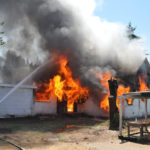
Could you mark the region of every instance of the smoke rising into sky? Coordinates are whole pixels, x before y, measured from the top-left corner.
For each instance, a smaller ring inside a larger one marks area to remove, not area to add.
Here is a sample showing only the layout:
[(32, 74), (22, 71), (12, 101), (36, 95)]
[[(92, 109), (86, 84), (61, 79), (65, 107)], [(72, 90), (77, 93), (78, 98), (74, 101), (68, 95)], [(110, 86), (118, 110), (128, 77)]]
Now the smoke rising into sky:
[[(44, 63), (48, 59), (52, 58), (54, 52), (67, 55), (69, 59), (69, 65), (71, 68), (75, 77), (79, 77), (82, 81), (96, 85), (96, 81), (92, 75), (91, 70), (100, 71), (102, 72), (108, 69), (114, 74), (119, 73), (127, 75), (135, 73), (139, 68), (145, 58), (144, 49), (140, 41), (141, 40), (129, 40), (126, 26), (122, 24), (103, 21), (98, 17), (93, 15), (97, 3), (93, 0), (28, 0), (14, 0), (8, 1), (4, 0), (0, 0), (0, 10), (1, 18), (5, 23), (4, 28), (5, 34), (8, 39), (8, 41), (5, 47), (3, 54), (5, 56), (1, 74), (6, 78), (6, 74), (13, 75), (13, 81), (21, 80), (25, 74), (28, 74), (34, 67)], [(20, 72), (19, 77), (15, 74), (12, 68), (8, 70), (6, 69), (11, 63), (11, 68), (15, 67), (15, 71)], [(17, 67), (13, 63), (9, 60), (18, 60)], [(24, 68), (21, 65), (26, 64)], [(7, 78), (5, 82), (10, 80)]]

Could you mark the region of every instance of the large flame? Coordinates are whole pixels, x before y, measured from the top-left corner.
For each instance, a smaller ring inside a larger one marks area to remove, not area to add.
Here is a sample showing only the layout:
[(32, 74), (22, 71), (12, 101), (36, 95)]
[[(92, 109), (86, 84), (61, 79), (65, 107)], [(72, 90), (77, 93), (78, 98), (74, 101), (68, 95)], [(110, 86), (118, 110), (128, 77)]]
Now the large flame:
[[(117, 96), (122, 96), (123, 93), (127, 93), (131, 91), (129, 90), (131, 90), (129, 86), (125, 87), (124, 85), (119, 85), (118, 88), (117, 92)], [(128, 102), (128, 104), (132, 104), (132, 99), (129, 98), (125, 100), (129, 101)], [(117, 98), (117, 103), (116, 101), (117, 104), (118, 109), (119, 107), (119, 98)]]
[(143, 77), (139, 76), (139, 91), (143, 91), (148, 89), (148, 88), (145, 82), (142, 78)]
[(106, 73), (100, 73), (100, 72), (95, 74), (97, 75), (95, 76), (99, 77), (100, 82), (104, 89), (103, 94), (104, 92), (104, 97), (102, 101), (100, 103), (100, 108), (105, 109), (103, 110), (109, 111), (109, 103), (108, 99), (109, 93), (108, 95), (109, 88), (108, 81), (112, 76), (112, 74), (107, 71)]
[[(96, 76), (99, 77), (100, 82), (104, 89), (105, 89), (104, 94), (105, 95), (103, 99), (100, 103), (100, 108), (101, 108), (107, 111), (108, 113), (109, 109), (109, 99), (108, 101), (109, 93), (109, 87), (108, 80), (112, 77), (114, 76), (109, 72), (108, 71), (102, 74), (103, 73), (96, 73)], [(121, 96), (123, 93), (127, 93), (130, 92), (130, 87), (128, 87), (130, 86), (126, 87), (123, 85), (119, 85), (118, 88), (117, 92), (117, 96)], [(119, 109), (119, 99), (117, 98), (116, 104)], [(132, 103), (132, 99), (128, 99), (128, 103), (130, 104)]]
[[(74, 108), (74, 104), (75, 102), (79, 102), (82, 99), (87, 99), (89, 95), (89, 92), (87, 88), (81, 86), (79, 79), (74, 79), (72, 75), (71, 69), (69, 68), (67, 64), (68, 62), (67, 57), (63, 56), (60, 56), (58, 61), (57, 62), (60, 67), (60, 68), (57, 75), (56, 75), (47, 82), (42, 83), (44, 82), (38, 84), (38, 88), (36, 90), (36, 101), (44, 101), (49, 102), (51, 97), (54, 96), (60, 101), (67, 101), (67, 111), (69, 112), (73, 112)], [(100, 102), (100, 107), (108, 112), (109, 110), (109, 102), (108, 98), (110, 94), (109, 93), (109, 88), (108, 81), (113, 75), (108, 71), (104, 73), (97, 72), (99, 73), (96, 73), (96, 77), (99, 78), (100, 83), (102, 87), (104, 96), (103, 95), (103, 99)], [(117, 96), (121, 96), (123, 93), (127, 93), (130, 92), (130, 87), (125, 87), (124, 85), (120, 84), (119, 86), (118, 84)], [(145, 85), (144, 79), (143, 81), (140, 75), (139, 78), (139, 86), (140, 84), (139, 90), (142, 91), (143, 91), (149, 88)], [(119, 109), (119, 100), (117, 97), (116, 104)], [(132, 99), (127, 99), (128, 103), (128, 104), (132, 104)]]
[(46, 83), (38, 84), (38, 88), (36, 91), (36, 101), (50, 101), (50, 97), (54, 95), (58, 98), (59, 101), (67, 101), (67, 111), (69, 112), (73, 112), (74, 107), (74, 103), (84, 97), (86, 100), (88, 96), (88, 90), (86, 87), (82, 87), (79, 81), (79, 79), (75, 79), (72, 77), (72, 73), (70, 69), (67, 65), (68, 62), (67, 57), (63, 56), (60, 56), (59, 59), (58, 63), (60, 67), (60, 69), (58, 73), (59, 74), (55, 76), (51, 79), (50, 79), (48, 83)]
[[(100, 108), (101, 108), (107, 111), (108, 113), (109, 109), (109, 102), (108, 98), (109, 94), (109, 88), (108, 81), (112, 76), (113, 78), (113, 75), (107, 71), (108, 72), (101, 74), (103, 73), (97, 73), (96, 76), (99, 76), (100, 82), (102, 86), (103, 86), (105, 90), (104, 93), (105, 95), (103, 99), (100, 103)], [(123, 93), (127, 93), (131, 91), (129, 90), (131, 90), (129, 86), (127, 87), (126, 87), (123, 85), (119, 85), (118, 88), (117, 92), (117, 96), (121, 96)], [(139, 76), (139, 91), (143, 91), (148, 89), (148, 88), (145, 82), (142, 78), (143, 77)], [(117, 97), (116, 104), (119, 110), (119, 100)], [(127, 98), (128, 104), (132, 104), (132, 99), (128, 99)]]

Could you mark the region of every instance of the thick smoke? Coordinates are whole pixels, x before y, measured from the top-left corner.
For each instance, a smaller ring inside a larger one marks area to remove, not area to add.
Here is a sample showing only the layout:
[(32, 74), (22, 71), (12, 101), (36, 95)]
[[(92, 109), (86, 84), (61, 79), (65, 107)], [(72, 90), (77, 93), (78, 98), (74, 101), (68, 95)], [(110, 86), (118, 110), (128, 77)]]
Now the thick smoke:
[[(24, 0), (0, 0), (0, 9), (1, 19), (3, 19), (5, 23), (4, 28), (5, 33), (8, 39), (7, 45), (3, 55), (6, 56), (2, 71), (3, 71), (2, 75), (6, 78), (5, 81), (12, 82), (20, 80), (28, 73), (35, 67), (43, 63), (48, 59), (53, 58), (53, 53), (57, 51), (56, 53), (68, 55), (69, 63), (74, 76), (80, 78), (83, 85), (87, 85), (93, 87), (98, 87), (100, 86), (97, 81), (91, 70), (104, 72), (106, 70), (110, 70), (114, 74), (124, 74), (122, 75), (134, 74), (139, 68), (145, 57), (143, 48), (139, 40), (130, 40), (128, 37), (127, 28), (123, 25), (119, 23), (111, 23), (106, 21), (102, 21), (98, 16), (94, 16), (94, 10), (96, 6), (96, 2), (92, 0)], [(5, 76), (6, 71), (5, 70), (9, 64), (7, 59), (9, 51), (9, 58), (11, 54), (16, 55), (18, 64), (11, 64), (11, 67), (16, 69), (17, 74), (13, 74), (13, 69), (9, 70), (10, 76)], [(26, 65), (24, 72), (27, 73), (21, 73), (20, 69), (21, 68), (23, 60)], [(53, 68), (49, 68), (49, 73), (52, 72)], [(36, 79), (41, 77), (40, 72)], [(13, 76), (13, 78), (9, 77)]]

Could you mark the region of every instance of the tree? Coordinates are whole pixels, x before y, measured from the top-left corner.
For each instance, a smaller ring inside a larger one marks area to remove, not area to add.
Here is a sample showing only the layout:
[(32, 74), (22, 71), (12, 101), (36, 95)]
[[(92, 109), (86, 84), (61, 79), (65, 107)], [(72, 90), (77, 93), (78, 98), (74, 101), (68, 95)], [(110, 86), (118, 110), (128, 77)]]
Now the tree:
[[(134, 32), (136, 29), (136, 27), (133, 27), (131, 23), (130, 21), (127, 27), (128, 36), (130, 40), (136, 39), (140, 39), (140, 37), (134, 34)], [(143, 50), (145, 51), (145, 55), (150, 55), (148, 50)]]
[[(2, 39), (1, 35), (5, 33), (4, 32), (0, 32), (0, 41), (0, 45), (4, 45), (6, 43), (3, 41), (3, 37)], [(0, 26), (4, 25), (4, 22), (2, 22), (1, 21)]]
[(136, 39), (140, 39), (140, 37), (134, 34), (134, 32), (136, 29), (136, 27), (133, 27), (131, 23), (130, 21), (127, 27), (128, 36), (130, 40)]

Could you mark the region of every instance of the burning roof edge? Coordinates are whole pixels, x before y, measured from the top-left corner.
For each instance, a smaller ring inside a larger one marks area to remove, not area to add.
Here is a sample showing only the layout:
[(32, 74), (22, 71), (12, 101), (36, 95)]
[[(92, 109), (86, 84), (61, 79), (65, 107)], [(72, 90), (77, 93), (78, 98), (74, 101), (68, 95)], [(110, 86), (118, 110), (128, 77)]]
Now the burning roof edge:
[[(36, 89), (37, 87), (38, 86), (28, 85), (22, 85), (18, 88), (25, 89)], [(13, 84), (4, 84), (0, 83), (0, 87), (6, 87), (13, 88), (17, 85)]]

